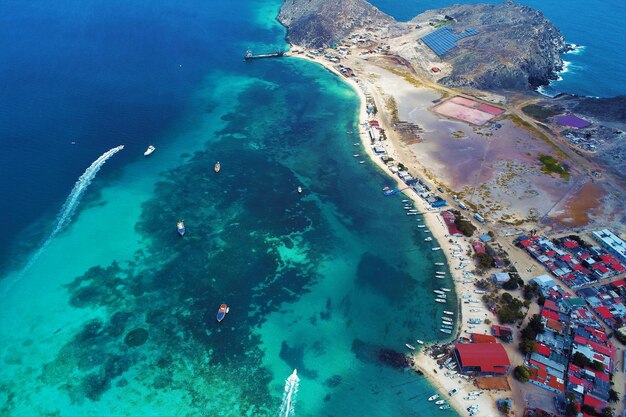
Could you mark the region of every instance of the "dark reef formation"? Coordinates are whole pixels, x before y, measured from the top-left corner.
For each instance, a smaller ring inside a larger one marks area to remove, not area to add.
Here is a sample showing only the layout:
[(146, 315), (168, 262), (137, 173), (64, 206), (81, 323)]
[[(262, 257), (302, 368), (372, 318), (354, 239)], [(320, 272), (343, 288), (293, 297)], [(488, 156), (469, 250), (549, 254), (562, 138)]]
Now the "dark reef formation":
[(287, 29), (287, 39), (291, 43), (314, 48), (332, 46), (356, 28), (369, 25), (390, 24), (395, 23), (394, 19), (379, 10), (364, 0), (285, 0), (278, 15), (278, 19)]

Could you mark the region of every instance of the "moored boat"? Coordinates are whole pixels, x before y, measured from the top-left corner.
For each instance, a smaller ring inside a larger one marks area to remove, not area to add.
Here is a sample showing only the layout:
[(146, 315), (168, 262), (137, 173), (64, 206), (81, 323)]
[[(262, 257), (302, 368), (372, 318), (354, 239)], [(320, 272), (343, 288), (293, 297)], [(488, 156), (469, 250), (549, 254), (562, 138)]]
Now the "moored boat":
[(446, 303), (446, 300), (445, 299), (437, 298), (436, 297), (435, 302), (442, 303)]
[(433, 240), (432, 237), (428, 237), (423, 240), (428, 242)]
[(435, 394), (431, 396), (428, 399), (428, 401), (432, 401), (437, 399), (438, 397), (439, 399), (439, 395), (437, 394)]
[(406, 347), (411, 350), (414, 350), (417, 349), (413, 346), (407, 343), (408, 344), (405, 344)]
[(150, 145), (144, 153), (144, 156), (148, 156), (154, 152), (156, 148), (154, 146)]
[(441, 327), (440, 332), (447, 334), (451, 334), (452, 332), (451, 330), (442, 328)]
[(451, 311), (448, 311), (444, 310), (443, 313), (449, 315), (454, 315), (455, 313)]
[(440, 405), (444, 404), (445, 402), (445, 400), (439, 400), (435, 402), (435, 404)]
[(441, 250), (441, 247), (435, 247), (431, 249), (433, 251), (437, 251)]
[(229, 312), (229, 307), (225, 304), (221, 304), (217, 314), (217, 321), (220, 322), (224, 319), (225, 315)]
[(221, 165), (219, 161), (217, 161), (214, 166), (214, 170), (217, 174), (220, 171), (221, 167)]
[(445, 292), (450, 292), (451, 290), (451, 289), (443, 287), (440, 288), (440, 289)]
[(439, 407), (440, 410), (445, 410), (450, 409), (450, 405), (446, 404)]
[(435, 265), (438, 266), (442, 266), (445, 264), (442, 262), (436, 262)]
[(303, 187), (299, 186), (297, 188), (298, 193), (302, 193), (302, 188)]
[(178, 233), (181, 237), (185, 235), (186, 230), (184, 222), (185, 221), (181, 219), (177, 224), (177, 229)]
[(425, 344), (424, 343), (422, 340), (418, 339), (416, 339), (416, 342), (421, 345)]

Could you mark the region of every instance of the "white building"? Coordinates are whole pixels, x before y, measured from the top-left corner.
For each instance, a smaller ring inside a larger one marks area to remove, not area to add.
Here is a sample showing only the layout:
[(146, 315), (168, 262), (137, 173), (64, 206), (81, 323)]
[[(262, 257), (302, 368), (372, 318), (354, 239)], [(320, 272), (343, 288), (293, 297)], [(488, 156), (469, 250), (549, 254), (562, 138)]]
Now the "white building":
[(604, 248), (620, 262), (626, 264), (626, 242), (617, 236), (607, 229), (604, 229), (599, 231), (594, 231), (592, 234), (595, 240), (599, 242)]

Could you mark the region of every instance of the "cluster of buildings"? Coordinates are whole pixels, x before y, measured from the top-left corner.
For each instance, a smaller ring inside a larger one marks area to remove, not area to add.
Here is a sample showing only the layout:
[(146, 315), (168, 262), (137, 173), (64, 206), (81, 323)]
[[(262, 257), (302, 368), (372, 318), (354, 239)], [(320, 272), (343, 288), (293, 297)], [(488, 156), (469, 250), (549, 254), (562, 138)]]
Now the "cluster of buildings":
[(598, 286), (578, 290), (577, 295), (584, 298), (589, 305), (607, 326), (614, 330), (622, 329), (625, 323), (626, 309), (626, 282), (623, 278), (606, 285)]
[(546, 299), (541, 311), (541, 319), (544, 326), (544, 332), (537, 335), (534, 350), (527, 358), (527, 365), (531, 371), (530, 382), (536, 385), (561, 395), (572, 394), (579, 405), (587, 405), (595, 408), (598, 413), (608, 406), (611, 375), (614, 369), (616, 349), (609, 340), (601, 324), (586, 306), (584, 299), (570, 296), (547, 274), (530, 280), (538, 285), (541, 293)]
[(622, 240), (607, 230), (592, 233), (601, 246), (592, 246), (574, 236), (567, 237), (551, 240), (545, 237), (537, 235), (530, 236), (522, 235), (515, 240), (516, 244), (524, 249), (550, 272), (570, 288), (575, 289), (587, 285), (595, 283), (626, 271), (626, 246)]

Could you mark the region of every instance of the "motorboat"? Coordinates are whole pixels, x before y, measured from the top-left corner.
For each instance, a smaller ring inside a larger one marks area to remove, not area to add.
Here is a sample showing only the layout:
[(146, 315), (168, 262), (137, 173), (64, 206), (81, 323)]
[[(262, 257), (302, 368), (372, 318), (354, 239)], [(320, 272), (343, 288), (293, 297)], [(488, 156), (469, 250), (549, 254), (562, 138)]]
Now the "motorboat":
[(437, 394), (435, 394), (431, 396), (428, 399), (428, 401), (432, 401), (437, 399), (438, 397), (439, 399), (439, 395)]
[(440, 410), (445, 410), (450, 409), (450, 405), (446, 404), (439, 407)]
[(154, 146), (150, 145), (144, 153), (144, 156), (148, 156), (154, 152), (156, 148)]
[(408, 344), (405, 344), (406, 347), (411, 350), (414, 350), (417, 349), (413, 346), (407, 343)]
[(430, 250), (434, 251), (438, 251), (441, 250), (441, 247), (435, 247)]
[(435, 404), (440, 405), (444, 404), (445, 402), (445, 400), (441, 399), (443, 400), (439, 400), (435, 402)]
[(424, 343), (422, 340), (418, 339), (416, 339), (416, 342), (421, 345), (425, 344)]
[(217, 314), (217, 321), (220, 322), (224, 319), (226, 314), (229, 312), (229, 307), (225, 304), (221, 304)]
[(221, 165), (219, 161), (217, 161), (214, 166), (214, 170), (217, 174), (220, 171), (221, 167)]
[(440, 332), (447, 334), (451, 334), (452, 332), (451, 330), (443, 328), (442, 329), (441, 327)]
[(177, 229), (178, 233), (181, 237), (185, 235), (186, 230), (184, 222), (184, 220), (180, 220), (177, 224)]
[(446, 299), (441, 298), (437, 298), (436, 297), (435, 302), (441, 303), (445, 303), (447, 302)]
[(432, 237), (428, 237), (423, 240), (427, 242), (434, 240), (432, 238)]
[(436, 262), (435, 265), (438, 266), (442, 266), (445, 264), (442, 262)]
[(298, 193), (302, 193), (302, 188), (303, 187), (299, 186), (297, 188)]
[(444, 309), (443, 313), (448, 315), (452, 315), (452, 317), (455, 313), (451, 311), (445, 311)]

